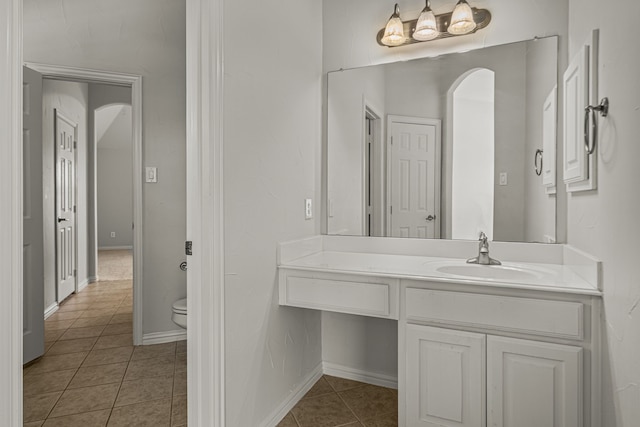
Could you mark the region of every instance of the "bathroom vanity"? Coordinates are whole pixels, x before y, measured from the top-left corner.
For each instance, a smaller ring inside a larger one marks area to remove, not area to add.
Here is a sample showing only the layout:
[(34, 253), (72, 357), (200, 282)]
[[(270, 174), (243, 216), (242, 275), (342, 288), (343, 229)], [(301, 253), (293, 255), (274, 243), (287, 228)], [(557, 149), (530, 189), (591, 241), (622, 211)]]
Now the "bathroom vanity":
[(491, 256), (504, 262), (502, 266), (484, 266), (468, 264), (464, 261), (477, 253), (477, 242), (363, 238), (342, 236), (319, 236), (281, 245), (278, 252), (280, 305), (398, 320), (399, 426), (441, 426), (596, 427), (600, 425), (600, 341), (599, 322), (601, 307), (600, 262), (566, 245), (510, 243), (492, 243)]

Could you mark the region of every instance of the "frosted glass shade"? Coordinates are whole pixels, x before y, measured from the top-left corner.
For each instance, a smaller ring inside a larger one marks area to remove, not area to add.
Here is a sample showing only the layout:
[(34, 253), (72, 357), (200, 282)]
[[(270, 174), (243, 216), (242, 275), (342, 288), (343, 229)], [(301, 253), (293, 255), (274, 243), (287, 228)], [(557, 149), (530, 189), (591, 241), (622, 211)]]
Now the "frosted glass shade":
[(397, 3), (395, 6), (393, 15), (390, 18), (385, 28), (385, 31), (381, 41), (384, 45), (389, 46), (396, 46), (401, 45), (405, 42), (404, 27), (399, 15), (399, 7)]
[(436, 19), (434, 14), (432, 10), (427, 6), (421, 13), (417, 21), (415, 30), (413, 34), (413, 39), (420, 41), (426, 41), (431, 40), (439, 36), (439, 32), (437, 28)]
[(457, 35), (464, 35), (474, 30), (476, 26), (473, 16), (473, 13), (471, 8), (465, 0), (460, 0), (454, 10), (451, 18), (451, 22), (447, 30), (450, 34)]

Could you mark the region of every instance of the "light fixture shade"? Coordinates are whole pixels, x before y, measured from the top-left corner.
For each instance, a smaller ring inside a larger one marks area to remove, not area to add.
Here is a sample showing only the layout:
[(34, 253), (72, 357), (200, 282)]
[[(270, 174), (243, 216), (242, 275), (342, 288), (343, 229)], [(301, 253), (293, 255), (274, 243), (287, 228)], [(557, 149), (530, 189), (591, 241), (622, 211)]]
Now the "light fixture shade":
[(381, 41), (384, 45), (389, 46), (396, 46), (401, 45), (405, 42), (404, 27), (399, 15), (399, 8), (398, 4), (395, 4), (394, 11), (389, 20), (385, 28), (385, 31)]
[(473, 17), (473, 13), (471, 8), (465, 0), (459, 0), (452, 14), (450, 25), (447, 30), (450, 34), (457, 35), (462, 35), (467, 34), (476, 28), (476, 24)]
[(434, 14), (430, 7), (429, 1), (427, 1), (427, 5), (422, 11), (417, 21), (415, 29), (412, 36), (415, 40), (422, 41), (426, 41), (434, 39), (438, 37), (439, 33), (437, 26), (436, 19)]

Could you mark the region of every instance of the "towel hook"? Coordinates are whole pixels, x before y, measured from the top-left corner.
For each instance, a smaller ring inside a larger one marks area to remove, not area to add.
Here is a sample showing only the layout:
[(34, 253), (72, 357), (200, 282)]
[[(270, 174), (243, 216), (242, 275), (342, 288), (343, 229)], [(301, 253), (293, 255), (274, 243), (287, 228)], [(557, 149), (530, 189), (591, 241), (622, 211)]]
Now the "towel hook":
[[(534, 169), (537, 176), (540, 176), (542, 172), (543, 164), (543, 150), (541, 149), (536, 149), (534, 159)], [(540, 160), (539, 165), (538, 162), (538, 157)]]
[[(595, 112), (598, 111), (602, 117), (608, 116), (609, 102), (607, 96), (601, 100), (600, 105), (594, 106), (588, 105), (590, 106), (585, 107), (584, 126), (584, 139), (586, 152), (590, 155), (594, 152), (597, 142), (597, 133), (598, 127)], [(590, 142), (589, 129), (589, 121), (591, 121), (591, 127), (592, 125), (591, 133), (593, 134), (592, 139), (592, 143)]]

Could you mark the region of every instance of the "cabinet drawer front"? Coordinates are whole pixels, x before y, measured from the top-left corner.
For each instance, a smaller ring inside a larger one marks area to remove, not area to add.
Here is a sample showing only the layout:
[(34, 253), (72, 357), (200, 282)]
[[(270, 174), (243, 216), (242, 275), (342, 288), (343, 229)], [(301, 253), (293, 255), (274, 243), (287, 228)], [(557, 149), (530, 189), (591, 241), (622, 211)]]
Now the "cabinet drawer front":
[(584, 336), (584, 322), (583, 305), (579, 303), (512, 297), (431, 290), (412, 288), (406, 288), (406, 316), (408, 321), (443, 323), (455, 325), (483, 327), (498, 330), (545, 336), (582, 340)]
[(393, 299), (392, 283), (374, 283), (332, 279), (301, 277), (289, 275), (286, 279), (286, 305), (330, 311), (386, 318), (397, 318), (397, 310), (392, 309), (393, 300), (397, 301), (397, 297)]

